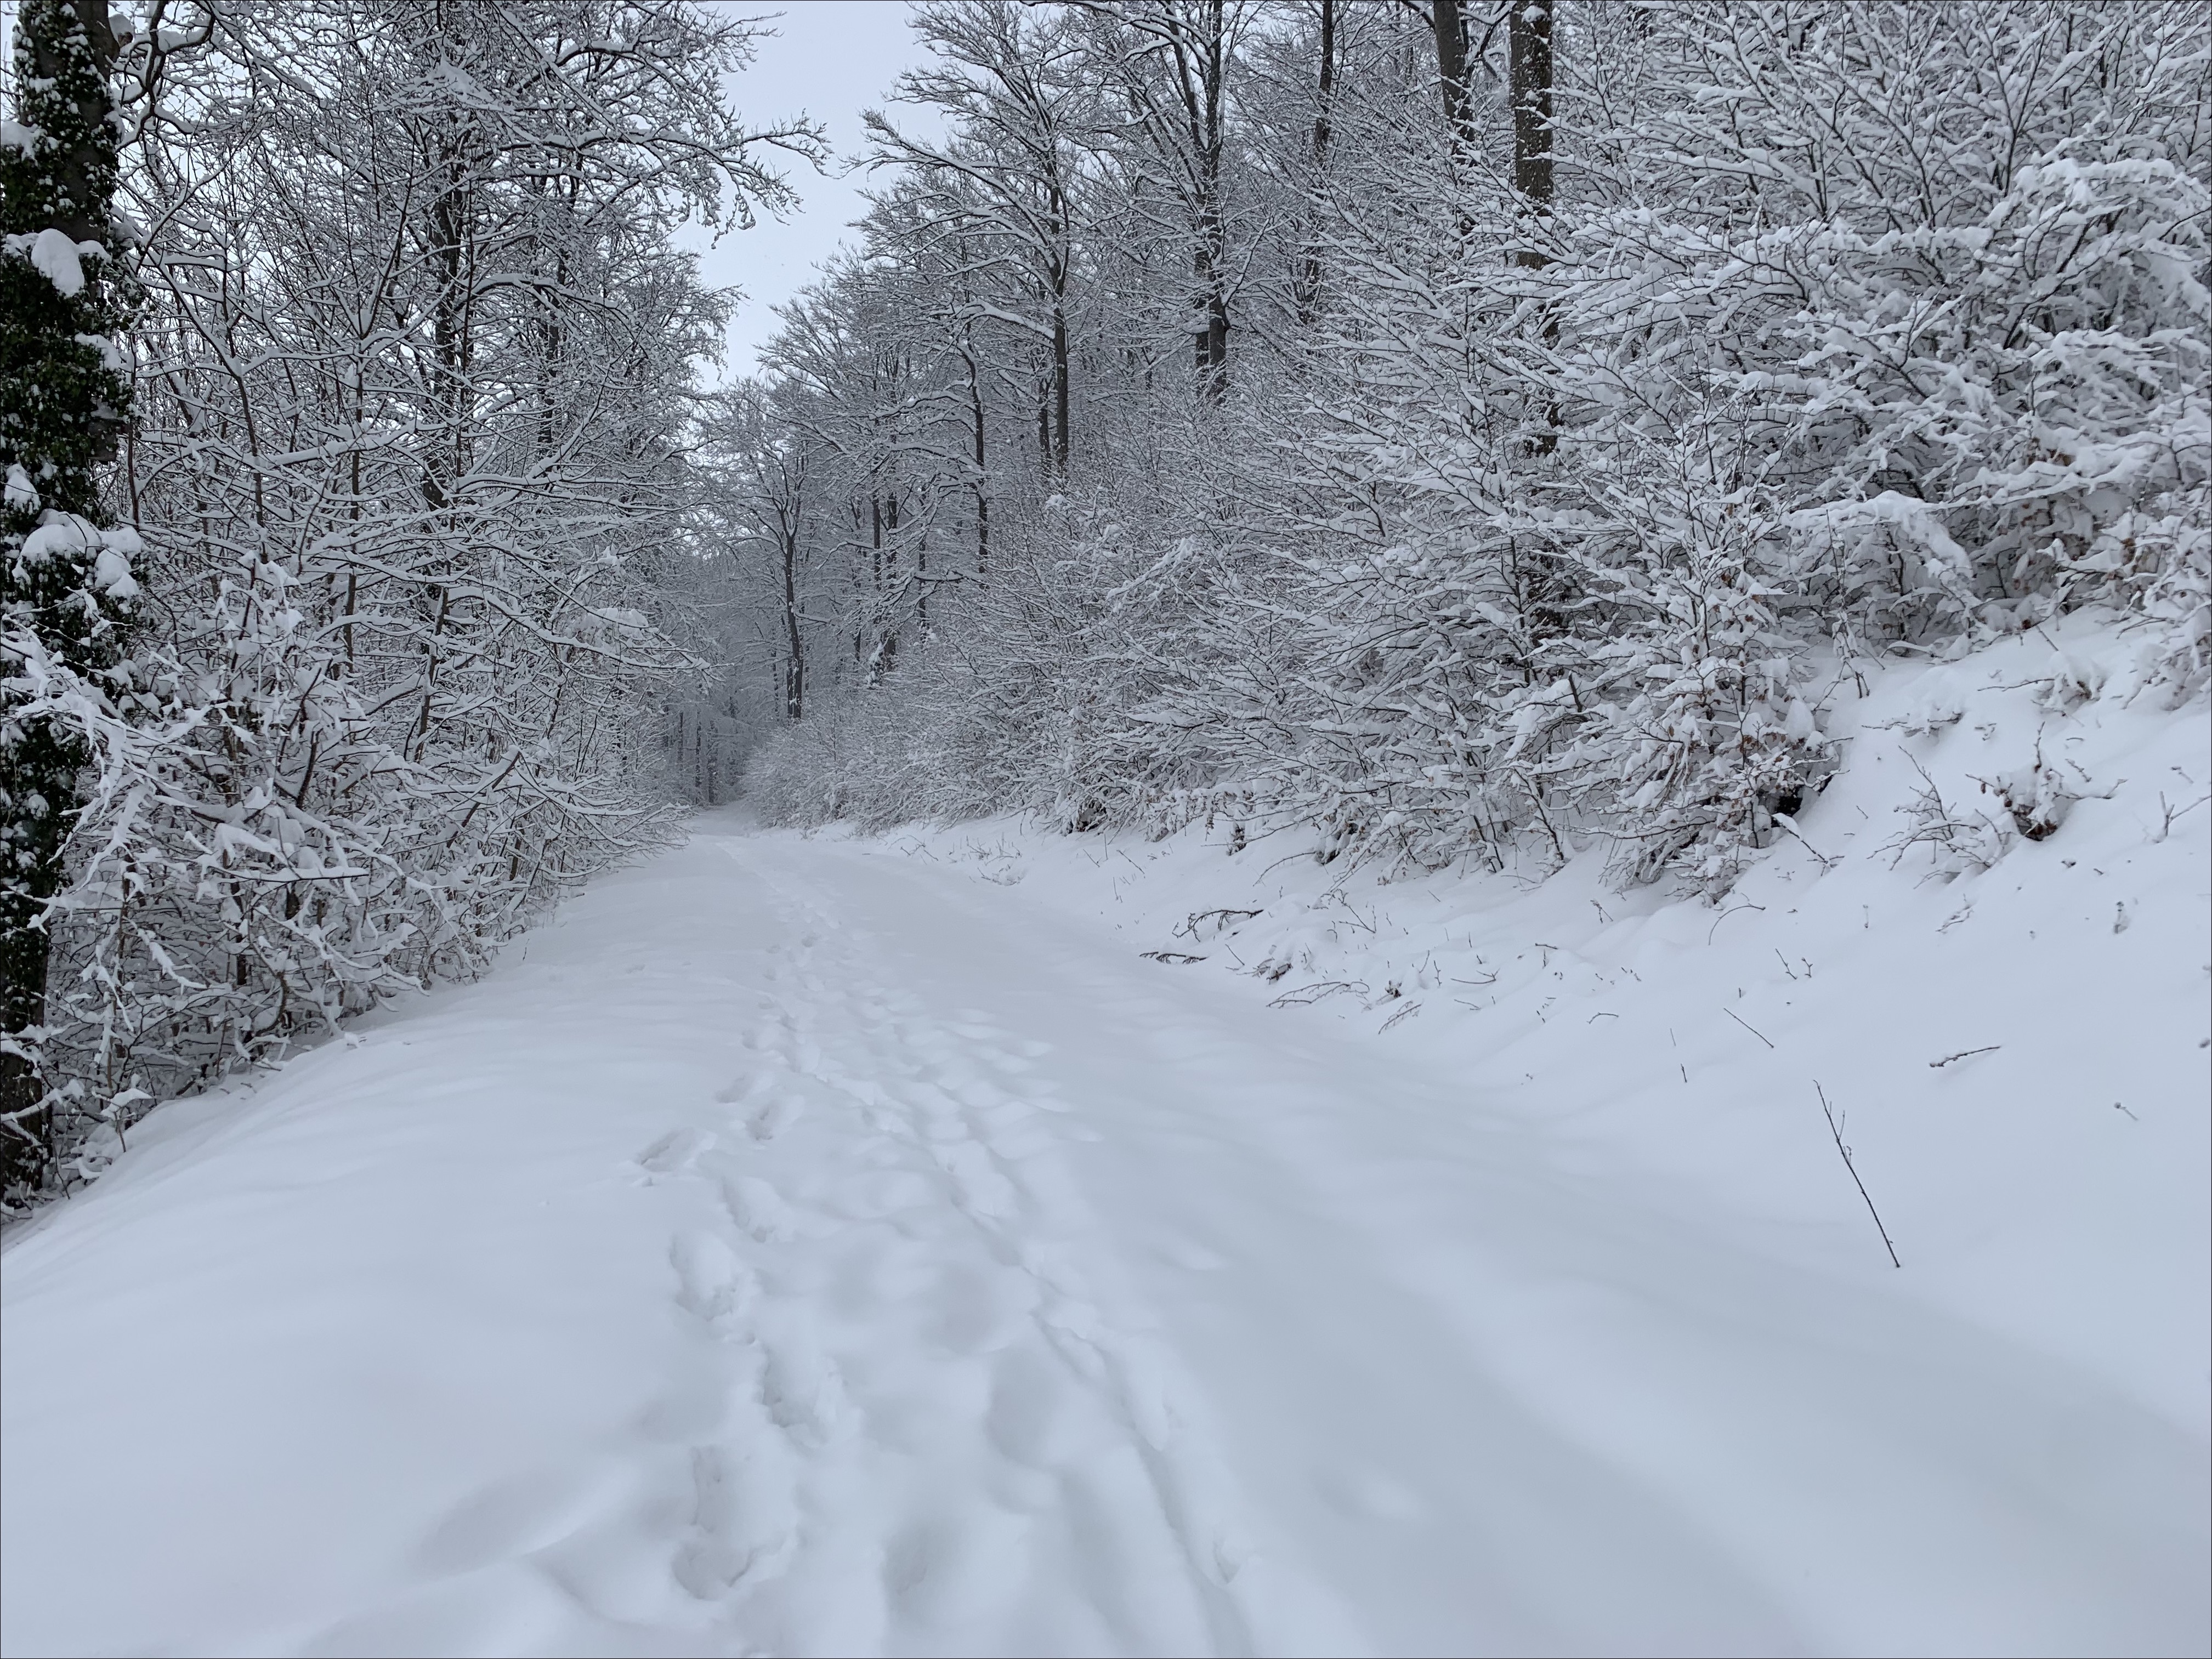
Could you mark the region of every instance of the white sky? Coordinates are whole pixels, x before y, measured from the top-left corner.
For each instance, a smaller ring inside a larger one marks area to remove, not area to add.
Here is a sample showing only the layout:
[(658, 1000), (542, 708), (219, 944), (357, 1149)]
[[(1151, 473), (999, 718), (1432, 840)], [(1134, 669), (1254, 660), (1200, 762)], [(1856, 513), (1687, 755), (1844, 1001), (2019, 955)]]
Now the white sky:
[[(835, 159), (825, 176), (796, 162), (784, 168), (802, 201), (784, 223), (763, 215), (754, 230), (728, 234), (717, 247), (707, 248), (703, 235), (686, 240), (702, 251), (704, 275), (712, 284), (738, 286), (746, 295), (730, 329), (726, 374), (745, 373), (778, 325), (771, 307), (792, 298), (849, 234), (848, 226), (866, 210), (860, 196), (866, 174), (841, 175), (861, 142), (860, 112), (884, 104), (897, 74), (924, 58), (907, 24), (907, 0), (788, 0), (783, 4), (744, 4), (737, 8), (753, 16), (776, 15), (777, 38), (761, 40), (754, 65), (732, 81), (732, 101), (754, 125), (774, 125), (802, 112), (823, 124)], [(901, 111), (902, 125), (912, 125), (912, 111)]]

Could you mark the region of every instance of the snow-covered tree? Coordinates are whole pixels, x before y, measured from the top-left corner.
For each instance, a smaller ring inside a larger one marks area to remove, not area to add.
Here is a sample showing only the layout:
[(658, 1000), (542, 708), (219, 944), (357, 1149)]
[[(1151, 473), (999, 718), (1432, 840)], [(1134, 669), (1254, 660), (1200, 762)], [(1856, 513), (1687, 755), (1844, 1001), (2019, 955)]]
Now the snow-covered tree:
[(134, 267), (144, 298), (133, 337), (134, 415), (106, 501), (143, 540), (129, 658), (105, 678), (55, 657), (26, 678), (27, 705), (68, 737), (81, 801), (60, 854), (67, 878), (39, 899), (52, 961), (43, 1054), (64, 1148), (99, 1146), (139, 1103), (276, 1054), (396, 988), (476, 972), (497, 945), (580, 877), (665, 837), (671, 817), (672, 711), (697, 701), (698, 368), (719, 345), (725, 306), (674, 243), (687, 219), (731, 227), (789, 196), (769, 155), (815, 153), (811, 129), (754, 130), (728, 107), (722, 77), (747, 59), (758, 25), (672, 0), (516, 0), (477, 5), (227, 2), (212, 40), (167, 78), (118, 175), (145, 238)]
[(112, 457), (131, 402), (119, 337), (131, 304), (125, 235), (113, 214), (118, 141), (109, 79), (118, 46), (104, 8), (86, 0), (26, 0), (18, 13), (12, 77), (18, 96), (0, 135), (0, 471), (6, 480), (0, 510), (0, 1188), (37, 1178), (52, 1161), (55, 1128), (44, 1041), (51, 947), (46, 910), (64, 884), (64, 848), (83, 810), (79, 778), (91, 754), (73, 723), (43, 707), (39, 686), (53, 672), (97, 682), (118, 660), (118, 636), (137, 588), (129, 565), (136, 538), (112, 527), (96, 473)]
[[(985, 293), (963, 314), (1042, 343), (1064, 323), (1066, 417), (1043, 407), (1042, 492), (1019, 444), (980, 449), (969, 491), (994, 503), (990, 578), (941, 601), (930, 639), (761, 750), (753, 776), (772, 811), (871, 820), (1024, 805), (1070, 824), (1227, 813), (1254, 831), (1304, 826), (1325, 856), (1559, 858), (1602, 842), (1624, 881), (1668, 875), (1720, 893), (1832, 766), (1811, 683), (1823, 658), (1951, 649), (2087, 603), (2138, 618), (2154, 672), (2186, 696), (2206, 678), (2208, 50), (2192, 14), (2166, 4), (1750, 5), (1339, 8), (1302, 0), (1247, 6), (1146, 3), (1022, 14), (971, 4), (929, 13), (943, 68), (909, 78), (951, 114), (943, 145), (878, 140), (921, 210), (872, 220), (863, 254), (821, 293), (871, 354), (916, 366), (909, 411), (958, 384), (935, 313), (892, 297), (957, 228), (1006, 260), (963, 259)], [(1043, 83), (1100, 90), (1042, 146), (1036, 110), (1001, 89)], [(816, 377), (811, 421), (825, 432), (876, 395)]]

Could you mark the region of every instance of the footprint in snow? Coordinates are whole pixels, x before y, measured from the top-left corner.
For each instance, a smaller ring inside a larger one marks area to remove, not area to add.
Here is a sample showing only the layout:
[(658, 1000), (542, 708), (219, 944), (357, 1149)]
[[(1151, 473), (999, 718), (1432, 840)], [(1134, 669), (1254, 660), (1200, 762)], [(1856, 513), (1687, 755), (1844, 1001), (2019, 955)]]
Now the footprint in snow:
[(715, 1094), (714, 1100), (719, 1104), (744, 1105), (773, 1087), (773, 1078), (766, 1072), (755, 1072), (732, 1082)]
[(799, 1104), (793, 1097), (781, 1096), (767, 1101), (747, 1121), (747, 1129), (756, 1143), (766, 1144), (799, 1116)]
[(721, 1237), (702, 1230), (689, 1230), (677, 1236), (671, 1246), (671, 1260), (678, 1277), (678, 1304), (709, 1324), (719, 1324), (741, 1314), (751, 1300), (755, 1285), (752, 1273)]
[(635, 1156), (634, 1164), (647, 1172), (649, 1182), (652, 1176), (676, 1175), (687, 1171), (702, 1154), (714, 1147), (716, 1138), (709, 1132), (688, 1127), (674, 1130), (664, 1134)]
[(844, 1424), (846, 1415), (843, 1382), (836, 1364), (809, 1340), (788, 1336), (767, 1348), (761, 1381), (761, 1402), (771, 1420), (799, 1443), (817, 1449), (828, 1444)]
[(743, 1582), (758, 1582), (781, 1571), (790, 1553), (797, 1519), (787, 1479), (781, 1479), (766, 1455), (741, 1456), (718, 1444), (694, 1448), (691, 1464), (695, 1492), (694, 1535), (680, 1548), (673, 1565), (674, 1576), (685, 1590), (702, 1601), (728, 1596)]
[(721, 1182), (722, 1201), (734, 1223), (758, 1243), (787, 1243), (794, 1234), (793, 1214), (781, 1194), (767, 1182), (757, 1176), (726, 1174)]

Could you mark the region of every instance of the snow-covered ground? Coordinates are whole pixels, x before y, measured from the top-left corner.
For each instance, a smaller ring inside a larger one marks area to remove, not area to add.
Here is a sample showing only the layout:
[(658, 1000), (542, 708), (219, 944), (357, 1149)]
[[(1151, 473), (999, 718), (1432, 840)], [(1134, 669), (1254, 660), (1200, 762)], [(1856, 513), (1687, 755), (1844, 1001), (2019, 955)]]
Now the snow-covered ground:
[[(1278, 838), (1224, 857), (1220, 829), (1157, 843), (1044, 837), (1005, 823), (860, 842), (703, 819), (688, 848), (598, 884), (477, 985), (424, 997), (260, 1082), (157, 1112), (106, 1179), (14, 1236), (6, 1248), (0, 1645), (7, 1653), (1481, 1652), (2193, 1653), (2209, 1647), (2208, 832), (2206, 714), (2130, 696), (2126, 642), (2086, 626), (1837, 693), (1850, 763), (1723, 908), (1607, 890), (1594, 861), (1541, 884), (1466, 872), (1386, 883)], [(2039, 840), (1976, 780), (2012, 790)]]

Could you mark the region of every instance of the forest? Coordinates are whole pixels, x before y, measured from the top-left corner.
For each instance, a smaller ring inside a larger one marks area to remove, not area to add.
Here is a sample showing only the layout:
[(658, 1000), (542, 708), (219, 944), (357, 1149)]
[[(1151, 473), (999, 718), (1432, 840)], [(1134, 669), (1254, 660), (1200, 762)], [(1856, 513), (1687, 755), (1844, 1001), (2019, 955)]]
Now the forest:
[(0, 1655), (2175, 1655), (2212, 1651), (2212, 35), (2202, 0), (0, 0)]
[[(772, 21), (678, 0), (149, 0), (136, 19), (81, 0), (21, 0), (0, 166), (7, 241), (0, 268), (0, 1159), (12, 1208), (81, 1185), (152, 1105), (301, 1049), (403, 989), (479, 975), (501, 945), (589, 877), (680, 838), (688, 811), (740, 797), (769, 823), (885, 826), (1019, 811), (1060, 830), (1215, 829), (1370, 868), (1547, 871), (1602, 848), (1612, 883), (1723, 896), (1837, 770), (1820, 688), (1899, 659), (1942, 662), (2092, 606), (2117, 617), (2161, 699), (2200, 696), (2212, 661), (2207, 259), (2212, 44), (2185, 3), (1372, 0), (929, 0), (911, 13), (929, 56), (868, 113), (864, 151), (842, 157), (743, 74)], [(872, 206), (748, 374), (716, 373), (727, 308), (684, 241), (789, 209), (817, 165), (864, 168)], [(2020, 836), (2050, 834), (2070, 781), (2044, 757), (1998, 783)]]

